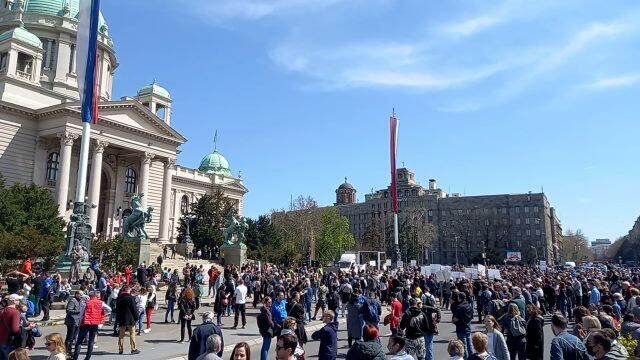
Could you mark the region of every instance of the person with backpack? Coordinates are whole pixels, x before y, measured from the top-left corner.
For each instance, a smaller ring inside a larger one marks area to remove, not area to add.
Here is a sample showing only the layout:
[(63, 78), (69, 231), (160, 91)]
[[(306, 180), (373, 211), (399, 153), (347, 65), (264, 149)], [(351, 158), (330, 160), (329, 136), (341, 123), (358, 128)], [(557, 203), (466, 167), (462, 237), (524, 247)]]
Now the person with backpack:
[[(328, 310), (333, 311), (337, 319), (338, 315), (338, 311), (340, 307), (340, 298), (337, 287), (336, 286), (332, 286), (331, 290), (328, 295), (327, 298), (327, 306)], [(344, 316), (344, 311), (343, 313), (343, 318)]]
[(438, 307), (436, 307), (434, 303), (424, 303), (424, 306), (418, 301), (418, 307), (421, 307), (424, 314), (426, 318), (428, 326), (424, 333), (425, 345), (425, 360), (433, 360), (433, 342), (434, 336), (439, 333), (438, 324), (441, 319), (441, 313)]
[(526, 338), (526, 321), (521, 316), (517, 303), (509, 303), (507, 313), (500, 320), (500, 322), (503, 326), (506, 332), (507, 338), (507, 344), (510, 354), (511, 360), (519, 359), (517, 360), (525, 360)]
[(410, 306), (408, 311), (404, 313), (400, 322), (400, 329), (404, 331), (406, 342), (406, 349), (407, 353), (414, 356), (418, 360), (424, 360), (426, 351), (425, 340), (425, 333), (429, 330), (429, 326), (426, 315), (419, 306), (419, 301), (415, 298), (411, 298), (409, 301)]
[(378, 328), (380, 320), (380, 316), (382, 313), (381, 309), (381, 305), (379, 301), (376, 297), (375, 292), (369, 292), (369, 297), (365, 299), (363, 305), (361, 309), (362, 316), (365, 323), (370, 324)]
[(584, 360), (588, 359), (586, 348), (582, 341), (574, 335), (570, 334), (567, 330), (568, 320), (563, 316), (559, 314), (554, 314), (551, 319), (552, 330), (555, 336), (551, 342), (550, 351), (550, 360)]
[(471, 329), (470, 325), (473, 319), (473, 310), (471, 304), (466, 299), (466, 294), (463, 292), (457, 292), (455, 295), (456, 301), (453, 307), (452, 321), (455, 325), (457, 338), (462, 341), (465, 346), (465, 358), (466, 360), (472, 351), (471, 338)]

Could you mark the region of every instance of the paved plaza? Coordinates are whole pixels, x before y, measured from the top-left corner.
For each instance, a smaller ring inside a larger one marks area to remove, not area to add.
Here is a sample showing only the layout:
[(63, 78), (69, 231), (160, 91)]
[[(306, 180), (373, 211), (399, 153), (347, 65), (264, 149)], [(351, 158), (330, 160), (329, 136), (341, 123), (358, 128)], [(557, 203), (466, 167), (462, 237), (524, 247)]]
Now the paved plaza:
[[(164, 324), (164, 302), (156, 312), (155, 310), (152, 320), (152, 332), (136, 337), (141, 354), (131, 355), (129, 349), (128, 339), (125, 339), (125, 355), (132, 359), (186, 359), (189, 343), (179, 344), (180, 330), (180, 324)], [(223, 359), (228, 358), (234, 345), (238, 342), (248, 342), (251, 347), (252, 356), (258, 358), (262, 343), (262, 339), (259, 334), (255, 319), (260, 310), (249, 307), (247, 314), (247, 325), (245, 329), (232, 329), (233, 323), (233, 316), (223, 318), (222, 328), (225, 346)], [(92, 358), (101, 359), (118, 359), (117, 337), (112, 336), (112, 327), (105, 325), (100, 331)], [(448, 341), (455, 338), (454, 327), (451, 321), (451, 313), (447, 311), (442, 311), (442, 321), (439, 326), (440, 334), (434, 338), (434, 359), (448, 359), (446, 350)], [(338, 358), (345, 358), (348, 350), (345, 319), (339, 316), (338, 353)], [(32, 354), (32, 359), (46, 359), (48, 354), (44, 347), (43, 340), (39, 340), (37, 345)], [(311, 341), (305, 346), (306, 358), (317, 358), (317, 353), (319, 342)], [(548, 346), (554, 336), (548, 323), (545, 327), (545, 359), (549, 359)], [(59, 332), (64, 335), (67, 328), (63, 325), (43, 327), (44, 335), (54, 332)], [(386, 346), (390, 333), (388, 327), (381, 326), (383, 348), (386, 352)], [(321, 321), (311, 321), (306, 328), (309, 334), (322, 326)], [(208, 304), (210, 298), (204, 298), (205, 305), (198, 310), (199, 313), (213, 309)], [(275, 337), (270, 350), (270, 355), (275, 356)], [(483, 330), (482, 326), (474, 322), (473, 330)], [(192, 324), (200, 324), (202, 320), (198, 319)], [(161, 290), (158, 297), (163, 298), (164, 294)]]

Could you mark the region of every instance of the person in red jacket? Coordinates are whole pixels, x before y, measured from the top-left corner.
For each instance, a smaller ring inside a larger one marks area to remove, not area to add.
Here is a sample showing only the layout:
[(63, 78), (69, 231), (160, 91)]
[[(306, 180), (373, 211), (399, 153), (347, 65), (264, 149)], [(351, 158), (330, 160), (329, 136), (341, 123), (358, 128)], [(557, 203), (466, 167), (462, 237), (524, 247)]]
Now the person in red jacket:
[(132, 272), (132, 267), (131, 265), (127, 265), (124, 270), (124, 275), (126, 284), (129, 285), (130, 283)]
[(78, 337), (73, 355), (73, 360), (78, 360), (80, 353), (80, 348), (84, 340), (88, 335), (87, 353), (85, 359), (90, 359), (92, 354), (95, 340), (98, 330), (98, 326), (102, 324), (103, 322), (104, 315), (110, 313), (110, 308), (104, 304), (100, 297), (100, 292), (97, 290), (89, 293), (90, 298), (87, 301), (85, 305), (84, 315), (80, 324)]
[(12, 294), (5, 297), (6, 306), (2, 309), (0, 309), (0, 353), (1, 351), (0, 358), (7, 359), (9, 353), (15, 349), (15, 344), (11, 344), (9, 341), (10, 336), (16, 334), (20, 331), (20, 311), (15, 307), (22, 298), (22, 297), (15, 294)]
[(395, 335), (399, 326), (400, 322), (400, 319), (402, 315), (402, 304), (399, 300), (399, 296), (395, 297), (394, 297), (391, 303), (391, 310), (390, 329), (393, 335)]
[(20, 272), (30, 275), (28, 276), (32, 275), (32, 264), (30, 258), (27, 258), (24, 262), (20, 271)]

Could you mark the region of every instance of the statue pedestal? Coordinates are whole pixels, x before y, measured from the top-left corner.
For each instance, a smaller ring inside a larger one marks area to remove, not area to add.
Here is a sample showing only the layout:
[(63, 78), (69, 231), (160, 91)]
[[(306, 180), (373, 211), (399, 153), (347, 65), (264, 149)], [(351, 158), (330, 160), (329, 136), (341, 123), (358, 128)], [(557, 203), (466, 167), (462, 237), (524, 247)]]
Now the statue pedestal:
[(224, 259), (224, 264), (227, 265), (227, 264), (241, 266), (246, 263), (247, 258), (246, 255), (246, 246), (243, 244), (238, 245), (238, 243), (234, 243), (236, 244), (230, 245), (224, 244), (221, 248), (221, 255)]
[(146, 239), (142, 240), (138, 240), (136, 241), (136, 245), (138, 253), (138, 265), (143, 263), (144, 261), (147, 266), (151, 265), (150, 264), (150, 241), (149, 239)]
[(184, 243), (179, 243), (175, 244), (176, 252), (178, 254), (185, 257), (186, 258), (191, 258), (194, 246), (192, 242), (182, 242)]

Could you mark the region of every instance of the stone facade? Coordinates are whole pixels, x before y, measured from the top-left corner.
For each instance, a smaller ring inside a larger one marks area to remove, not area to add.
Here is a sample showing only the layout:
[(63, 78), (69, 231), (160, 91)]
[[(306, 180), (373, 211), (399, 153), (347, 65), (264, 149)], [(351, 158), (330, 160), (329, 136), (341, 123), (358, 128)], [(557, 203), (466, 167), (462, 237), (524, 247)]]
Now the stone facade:
[[(69, 219), (75, 195), (82, 124), (80, 120), (75, 63), (75, 35), (77, 21), (60, 2), (60, 16), (28, 10), (41, 9), (34, 0), (25, 9), (16, 5), (23, 2), (8, 3), (0, 9), (0, 172), (8, 185), (18, 182), (33, 183), (49, 188), (58, 204), (60, 215)], [(100, 93), (98, 122), (92, 128), (87, 187), (87, 201), (95, 206), (89, 214), (94, 233), (112, 236), (122, 231), (122, 221), (133, 193), (145, 192), (144, 203), (155, 208), (153, 220), (147, 227), (150, 238), (165, 242), (176, 241), (179, 218), (184, 214), (180, 207), (183, 198), (190, 203), (219, 189), (234, 203), (241, 215), (243, 210), (243, 196), (247, 191), (240, 177), (233, 176), (227, 167), (223, 173), (205, 172), (176, 165), (179, 146), (187, 140), (170, 126), (171, 100), (169, 93), (155, 82), (142, 88), (136, 96), (113, 100), (111, 96), (114, 71), (118, 64), (105, 22), (100, 30), (99, 41), (98, 73)]]
[[(560, 240), (556, 235), (561, 233), (561, 225), (545, 194), (537, 193), (465, 196), (458, 194), (448, 194), (438, 187), (435, 180), (430, 179), (428, 189), (416, 183), (414, 174), (406, 168), (398, 169), (398, 191), (399, 223), (403, 222), (408, 214), (419, 214), (425, 222), (435, 225), (438, 230), (438, 235), (432, 246), (425, 250), (425, 260), (431, 257), (433, 262), (450, 264), (456, 262), (456, 248), (459, 263), (478, 262), (483, 252), (493, 254), (495, 259), (504, 259), (507, 250), (521, 251), (524, 262), (532, 262), (536, 259), (546, 259), (552, 264), (555, 259), (554, 245)], [(393, 226), (393, 214), (389, 187), (365, 195), (365, 202), (337, 206), (341, 215), (348, 217), (351, 230), (356, 240), (360, 242), (367, 230), (374, 222), (385, 242), (393, 242), (393, 235), (390, 230)]]

